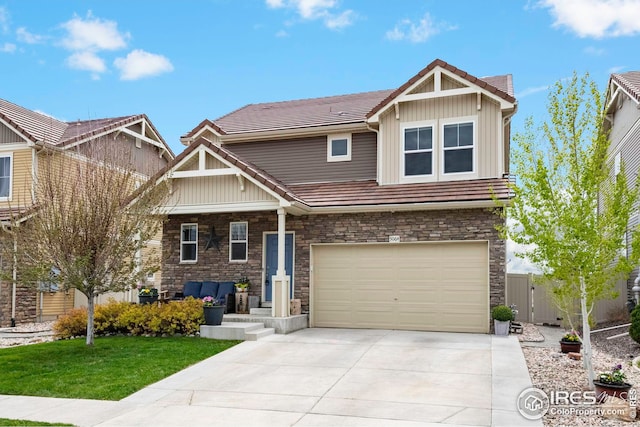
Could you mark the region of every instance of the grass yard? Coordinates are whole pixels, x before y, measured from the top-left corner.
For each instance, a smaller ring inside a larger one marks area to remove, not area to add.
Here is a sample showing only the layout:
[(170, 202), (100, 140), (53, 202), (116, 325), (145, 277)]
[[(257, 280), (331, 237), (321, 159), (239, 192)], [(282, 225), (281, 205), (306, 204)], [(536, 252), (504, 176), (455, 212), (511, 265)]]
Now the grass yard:
[(73, 427), (73, 424), (66, 424), (41, 422), (24, 420), (17, 420), (4, 418), (0, 418), (0, 426), (20, 427), (27, 426), (54, 426), (58, 427), (67, 426)]
[(222, 341), (190, 337), (96, 337), (94, 347), (86, 347), (84, 339), (64, 340), (45, 343), (0, 349), (0, 394), (40, 396), (45, 397), (76, 398), (107, 400), (119, 400), (157, 381), (235, 345), (241, 341)]

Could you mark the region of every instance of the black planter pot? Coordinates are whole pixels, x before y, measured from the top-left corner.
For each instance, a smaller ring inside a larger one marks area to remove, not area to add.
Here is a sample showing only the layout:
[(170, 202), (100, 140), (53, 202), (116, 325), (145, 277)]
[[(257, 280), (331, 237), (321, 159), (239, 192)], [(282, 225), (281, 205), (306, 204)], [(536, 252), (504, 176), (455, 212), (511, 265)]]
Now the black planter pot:
[(567, 353), (572, 352), (579, 353), (581, 349), (581, 342), (577, 341), (564, 341), (560, 340), (561, 352), (563, 353)]
[(158, 298), (158, 295), (152, 296), (148, 295), (150, 296), (139, 296), (139, 303), (142, 304), (149, 304), (157, 302)]
[(215, 306), (211, 307), (203, 307), (205, 320), (205, 325), (220, 325), (222, 322), (224, 311), (224, 306)]
[(628, 383), (618, 384), (612, 384), (604, 383), (598, 380), (593, 380), (598, 401), (600, 403), (604, 402), (608, 396), (617, 397), (622, 399), (627, 400), (629, 390), (631, 389), (632, 385)]

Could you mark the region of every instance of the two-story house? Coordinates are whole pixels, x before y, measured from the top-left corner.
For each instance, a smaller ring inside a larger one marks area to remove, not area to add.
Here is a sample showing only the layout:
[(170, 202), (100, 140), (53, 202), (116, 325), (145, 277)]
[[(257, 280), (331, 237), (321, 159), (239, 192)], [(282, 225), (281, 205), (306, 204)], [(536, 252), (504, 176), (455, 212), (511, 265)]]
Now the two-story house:
[[(608, 157), (613, 162), (612, 179), (621, 172), (621, 164), (625, 164), (626, 177), (630, 186), (635, 186), (637, 181), (637, 175), (640, 168), (640, 71), (633, 71), (624, 73), (611, 74), (608, 84), (606, 96), (604, 130), (609, 132), (610, 143)], [(627, 296), (632, 297), (631, 289), (634, 284), (634, 280), (638, 277), (639, 271), (636, 267), (627, 281)], [(640, 212), (637, 208), (635, 213), (629, 220), (628, 231), (640, 225)], [(631, 251), (631, 233), (627, 231), (627, 250)]]
[(163, 288), (179, 292), (186, 280), (226, 281), (247, 275), (253, 284), (250, 291), (279, 318), (289, 314), (288, 298), (300, 299), (312, 327), (382, 328), (438, 331), (489, 332), (490, 308), (505, 301), (505, 244), (494, 227), (504, 221), (495, 211), (494, 197), (507, 202), (510, 196), (507, 186), (511, 118), (517, 109), (510, 75), (479, 78), (437, 59), (396, 89), (301, 100), (248, 105), (215, 120), (204, 120), (180, 140), (188, 146), (158, 179), (172, 180), (172, 198), (165, 208), (169, 216), (163, 232)]
[[(174, 158), (174, 154), (145, 114), (92, 120), (65, 122), (0, 99), (0, 220), (6, 223), (10, 218), (11, 211), (27, 211), (33, 203), (36, 182), (45, 162), (42, 157), (53, 151), (70, 156), (79, 161), (87, 161), (92, 154), (100, 152), (95, 146), (110, 144), (127, 153), (127, 161), (132, 163), (139, 174), (141, 182), (163, 168)], [(6, 326), (13, 323), (55, 318), (74, 306), (86, 305), (86, 297), (78, 292), (65, 292), (49, 289), (44, 292), (21, 286), (14, 281), (2, 281), (0, 285), (0, 324)], [(18, 273), (10, 260), (2, 260), (2, 268), (10, 275), (16, 278)], [(160, 251), (160, 236), (157, 241), (149, 243), (148, 250)], [(160, 284), (160, 275), (148, 278)]]

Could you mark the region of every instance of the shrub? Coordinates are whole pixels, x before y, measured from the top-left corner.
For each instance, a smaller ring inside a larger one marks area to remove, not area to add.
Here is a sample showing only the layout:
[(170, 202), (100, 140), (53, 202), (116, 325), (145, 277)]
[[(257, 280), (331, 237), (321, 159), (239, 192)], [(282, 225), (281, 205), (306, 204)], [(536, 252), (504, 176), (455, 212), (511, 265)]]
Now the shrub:
[(633, 309), (631, 316), (631, 324), (629, 330), (629, 334), (632, 339), (638, 343), (640, 343), (640, 304)]
[(128, 302), (118, 302), (111, 298), (110, 298), (107, 304), (99, 305), (95, 306), (94, 321), (94, 330), (96, 335), (104, 335), (115, 334), (125, 332), (120, 326), (118, 319), (122, 313), (128, 309), (132, 304)]
[(508, 307), (504, 305), (501, 305), (494, 307), (492, 311), (492, 318), (499, 321), (509, 321), (513, 320), (513, 311)]
[(86, 308), (76, 308), (69, 311), (66, 315), (62, 316), (54, 323), (53, 328), (56, 337), (63, 339), (67, 339), (76, 336), (82, 336), (86, 335), (87, 321), (87, 312)]

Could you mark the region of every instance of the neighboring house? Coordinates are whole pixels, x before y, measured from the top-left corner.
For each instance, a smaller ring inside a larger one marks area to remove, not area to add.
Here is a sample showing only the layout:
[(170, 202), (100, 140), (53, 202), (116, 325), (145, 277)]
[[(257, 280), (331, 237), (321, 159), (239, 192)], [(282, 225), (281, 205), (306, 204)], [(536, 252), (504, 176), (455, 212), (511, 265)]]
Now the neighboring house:
[[(621, 171), (621, 164), (624, 164), (628, 184), (632, 186), (636, 185), (637, 176), (640, 169), (640, 71), (632, 71), (627, 73), (611, 74), (607, 90), (605, 107), (606, 111), (604, 130), (609, 132), (610, 143), (609, 156), (613, 163), (612, 176), (617, 176)], [(636, 277), (638, 277), (639, 271), (636, 266), (627, 281), (628, 296), (632, 298), (631, 288)], [(640, 217), (638, 207), (629, 222), (628, 231), (640, 224)], [(631, 233), (627, 231), (627, 250), (631, 251)], [(626, 295), (622, 295), (624, 302)]]
[[(45, 154), (45, 148), (51, 148), (82, 161), (89, 153), (98, 152), (91, 148), (97, 144), (120, 144), (120, 150), (127, 150), (142, 181), (163, 168), (175, 157), (173, 153), (146, 115), (139, 115), (70, 122), (63, 122), (54, 118), (22, 107), (0, 99), (0, 221), (9, 221), (11, 209), (27, 210), (31, 205), (35, 182), (43, 162), (38, 160)], [(78, 292), (39, 292), (4, 281), (0, 285), (0, 324), (5, 327), (11, 323), (55, 318), (74, 306), (86, 305), (86, 297)], [(159, 251), (160, 239), (150, 243), (149, 250)], [(11, 263), (6, 260), (2, 266), (5, 270), (12, 270)], [(159, 284), (160, 277), (158, 272), (155, 278), (148, 278)]]
[(290, 282), (290, 297), (300, 300), (312, 327), (340, 327), (477, 332), (489, 332), (490, 308), (505, 302), (505, 244), (494, 227), (503, 223), (492, 197), (508, 202), (510, 120), (517, 109), (511, 75), (477, 78), (438, 59), (396, 89), (321, 98), (247, 105), (216, 120), (205, 120), (180, 140), (188, 146), (158, 178), (172, 180), (172, 198), (165, 208), (170, 217), (164, 227), (162, 285), (168, 291), (179, 291), (187, 280), (233, 280), (246, 275), (252, 282), (251, 292), (278, 317), (289, 316), (287, 286)]

